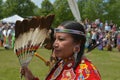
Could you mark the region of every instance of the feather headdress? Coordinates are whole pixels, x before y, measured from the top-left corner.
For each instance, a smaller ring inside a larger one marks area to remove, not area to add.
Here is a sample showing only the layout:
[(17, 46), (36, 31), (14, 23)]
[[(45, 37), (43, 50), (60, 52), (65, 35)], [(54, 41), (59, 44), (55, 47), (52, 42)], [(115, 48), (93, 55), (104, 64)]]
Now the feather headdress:
[(14, 50), (20, 62), (21, 66), (27, 66), (31, 60), (34, 54), (39, 47), (41, 47), (45, 39), (48, 35), (48, 32), (53, 21), (54, 17), (54, 15), (49, 15), (45, 17), (33, 17), (32, 19), (28, 20), (26, 19), (21, 22), (22, 21), (16, 21), (15, 28), (15, 43)]

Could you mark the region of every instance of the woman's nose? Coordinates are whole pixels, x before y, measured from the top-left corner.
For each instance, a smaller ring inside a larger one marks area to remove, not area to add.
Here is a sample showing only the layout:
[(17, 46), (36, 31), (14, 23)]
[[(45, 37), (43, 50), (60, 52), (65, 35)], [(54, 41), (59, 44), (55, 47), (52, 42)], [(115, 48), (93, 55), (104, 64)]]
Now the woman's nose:
[(58, 46), (59, 45), (57, 40), (55, 40), (53, 44), (53, 48), (57, 48)]

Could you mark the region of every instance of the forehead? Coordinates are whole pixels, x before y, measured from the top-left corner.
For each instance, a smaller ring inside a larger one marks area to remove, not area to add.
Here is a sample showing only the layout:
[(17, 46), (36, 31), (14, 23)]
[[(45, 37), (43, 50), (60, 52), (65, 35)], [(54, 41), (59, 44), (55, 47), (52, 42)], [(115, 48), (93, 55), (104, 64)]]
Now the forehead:
[(67, 42), (65, 41), (69, 42), (73, 42), (74, 40), (72, 36), (70, 35), (72, 34), (60, 32), (56, 32), (54, 35), (54, 38), (58, 40), (63, 39), (65, 40), (62, 42)]

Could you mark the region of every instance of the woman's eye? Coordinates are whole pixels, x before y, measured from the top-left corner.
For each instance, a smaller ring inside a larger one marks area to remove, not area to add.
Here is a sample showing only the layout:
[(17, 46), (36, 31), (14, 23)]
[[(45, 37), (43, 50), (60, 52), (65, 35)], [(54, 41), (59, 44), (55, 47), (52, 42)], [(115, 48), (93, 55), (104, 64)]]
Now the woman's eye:
[(65, 39), (61, 37), (62, 38), (59, 38), (60, 41), (64, 41)]

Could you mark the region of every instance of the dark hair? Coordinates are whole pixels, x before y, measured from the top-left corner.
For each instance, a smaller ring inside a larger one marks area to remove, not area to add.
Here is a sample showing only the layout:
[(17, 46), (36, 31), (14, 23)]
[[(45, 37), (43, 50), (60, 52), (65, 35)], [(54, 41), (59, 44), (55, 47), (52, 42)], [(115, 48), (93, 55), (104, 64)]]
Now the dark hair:
[[(82, 35), (72, 34), (70, 35), (72, 36), (74, 41), (77, 42), (79, 42), (83, 45), (80, 45), (80, 50), (77, 56), (76, 62), (75, 63), (73, 67), (74, 71), (76, 69), (77, 65), (81, 62), (81, 58), (84, 53), (85, 44), (86, 40), (86, 37)], [(83, 32), (85, 34), (84, 26), (79, 23), (80, 22), (70, 21), (66, 21), (60, 24), (60, 26), (62, 26), (66, 29), (78, 30), (79, 31)]]

